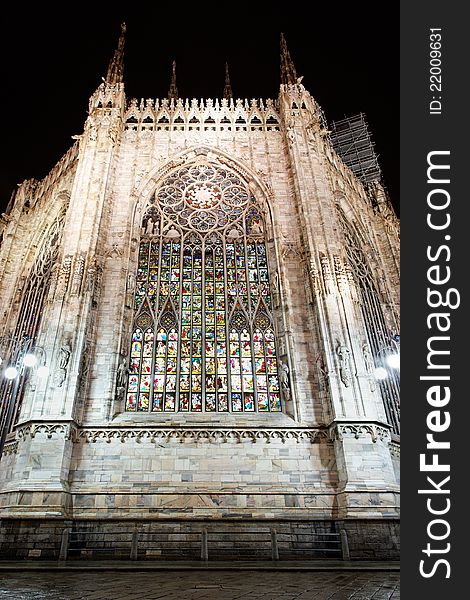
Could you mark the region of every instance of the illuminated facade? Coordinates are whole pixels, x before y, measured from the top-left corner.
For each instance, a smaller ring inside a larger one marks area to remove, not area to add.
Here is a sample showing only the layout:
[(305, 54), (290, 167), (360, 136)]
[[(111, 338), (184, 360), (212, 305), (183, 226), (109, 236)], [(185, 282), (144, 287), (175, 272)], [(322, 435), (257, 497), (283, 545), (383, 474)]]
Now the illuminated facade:
[[(86, 525), (158, 529), (159, 524), (185, 537), (221, 524), (306, 532), (347, 532), (352, 558), (397, 556), (399, 424), (397, 375), (383, 362), (398, 337), (398, 222), (380, 182), (364, 186), (333, 150), (320, 107), (297, 78), (284, 42), (281, 55), (281, 86), (277, 100), (233, 100), (227, 78), (223, 99), (198, 101), (178, 98), (174, 79), (167, 100), (126, 100), (123, 79), (123, 34), (104, 80), (91, 97), (83, 133), (44, 181), (23, 181), (1, 221), (0, 279), (2, 352), (1, 413), (3, 455), (0, 462), (0, 516), (3, 535), (2, 554), (57, 556), (63, 528), (77, 532)], [(39, 528), (51, 527), (51, 544), (41, 544), (37, 535)], [(13, 539), (20, 531), (32, 542), (28, 551)], [(25, 366), (25, 354), (37, 356), (37, 365)], [(386, 373), (381, 381), (374, 376), (377, 367)], [(92, 544), (83, 532), (84, 549)]]

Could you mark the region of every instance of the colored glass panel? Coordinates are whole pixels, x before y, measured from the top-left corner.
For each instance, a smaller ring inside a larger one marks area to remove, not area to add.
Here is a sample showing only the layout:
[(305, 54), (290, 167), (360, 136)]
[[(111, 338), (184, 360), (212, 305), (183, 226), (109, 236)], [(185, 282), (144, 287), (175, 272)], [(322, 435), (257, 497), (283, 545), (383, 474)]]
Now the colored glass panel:
[(246, 187), (237, 176), (220, 167), (215, 169), (203, 166), (185, 167), (169, 177), (172, 186), (164, 182), (142, 221), (144, 233), (139, 248), (136, 270), (135, 296), (135, 327), (131, 338), (128, 380), (125, 405), (127, 411), (188, 412), (265, 412), (281, 410), (280, 388), (277, 370), (276, 347), (270, 314), (271, 304), (263, 219)]

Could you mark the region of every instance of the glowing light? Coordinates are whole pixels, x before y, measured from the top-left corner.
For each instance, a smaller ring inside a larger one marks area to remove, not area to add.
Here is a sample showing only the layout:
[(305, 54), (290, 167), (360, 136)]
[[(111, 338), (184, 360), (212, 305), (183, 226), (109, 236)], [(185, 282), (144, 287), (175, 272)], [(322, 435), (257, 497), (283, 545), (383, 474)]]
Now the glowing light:
[(386, 361), (388, 366), (394, 369), (399, 369), (400, 367), (400, 355), (396, 353), (388, 356), (387, 355)]
[(378, 367), (374, 369), (374, 375), (377, 380), (382, 380), (386, 379), (388, 375), (386, 369), (382, 367)]
[(6, 369), (4, 374), (6, 379), (12, 380), (16, 378), (18, 374), (18, 370), (14, 367), (9, 367)]
[(41, 378), (46, 378), (49, 373), (49, 368), (45, 365), (41, 365), (37, 370), (37, 376)]
[(30, 353), (29, 353), (24, 356), (23, 360), (23, 364), (27, 367), (33, 367), (35, 366), (37, 362), (37, 358), (34, 354)]

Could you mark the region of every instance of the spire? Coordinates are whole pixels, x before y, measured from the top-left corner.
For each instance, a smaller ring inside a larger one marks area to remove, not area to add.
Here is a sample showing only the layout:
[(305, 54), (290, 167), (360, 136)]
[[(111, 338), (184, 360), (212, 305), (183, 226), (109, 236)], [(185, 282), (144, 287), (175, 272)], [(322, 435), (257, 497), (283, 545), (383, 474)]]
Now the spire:
[(280, 56), (281, 64), (281, 84), (293, 84), (297, 83), (297, 76), (295, 67), (288, 50), (285, 38), (283, 33), (281, 31), (280, 38), (280, 48), (281, 52)]
[(174, 99), (175, 101), (178, 97), (178, 91), (176, 83), (176, 63), (174, 60), (172, 63), (172, 74), (170, 86), (168, 93), (168, 98), (169, 100)]
[(225, 83), (223, 95), (223, 98), (228, 99), (229, 99), (233, 98), (233, 94), (229, 75), (228, 63), (225, 63)]
[(112, 60), (110, 62), (105, 80), (109, 84), (123, 83), (124, 59), (124, 48), (126, 27), (125, 23), (121, 23), (121, 31), (119, 39), (117, 48), (114, 53)]

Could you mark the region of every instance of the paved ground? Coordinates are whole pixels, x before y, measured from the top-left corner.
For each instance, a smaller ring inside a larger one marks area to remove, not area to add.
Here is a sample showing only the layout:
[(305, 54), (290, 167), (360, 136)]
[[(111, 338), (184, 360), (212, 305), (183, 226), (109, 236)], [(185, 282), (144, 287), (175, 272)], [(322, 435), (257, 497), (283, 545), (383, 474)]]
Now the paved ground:
[(280, 571), (276, 572), (244, 571), (175, 571), (149, 572), (28, 572), (0, 573), (0, 600), (184, 600), (395, 600), (399, 600), (399, 572), (354, 572), (348, 571), (316, 572)]

